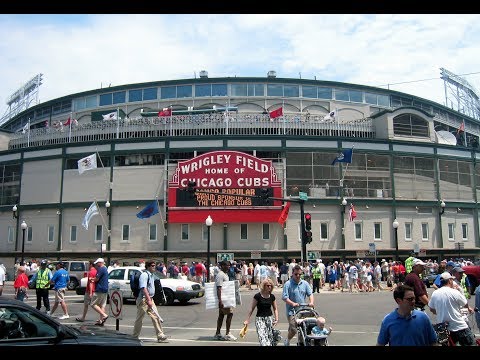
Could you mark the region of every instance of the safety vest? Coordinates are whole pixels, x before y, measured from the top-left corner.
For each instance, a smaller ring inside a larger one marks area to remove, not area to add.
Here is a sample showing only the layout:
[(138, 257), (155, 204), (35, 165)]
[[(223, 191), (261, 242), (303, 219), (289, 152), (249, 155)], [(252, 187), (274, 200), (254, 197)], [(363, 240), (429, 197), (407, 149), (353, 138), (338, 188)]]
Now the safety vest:
[(36, 287), (37, 288), (41, 289), (48, 288), (49, 278), (49, 270), (47, 269), (43, 270), (41, 269), (37, 271)]
[(466, 283), (466, 278), (467, 278), (466, 274), (463, 274), (462, 278), (460, 282), (462, 288), (466, 299), (469, 299), (471, 296), (467, 288)]
[(407, 274), (411, 272), (412, 272), (413, 264), (414, 257), (410, 257), (405, 260), (405, 266), (406, 272)]
[(314, 267), (312, 271), (313, 279), (321, 279), (321, 269), (318, 267)]

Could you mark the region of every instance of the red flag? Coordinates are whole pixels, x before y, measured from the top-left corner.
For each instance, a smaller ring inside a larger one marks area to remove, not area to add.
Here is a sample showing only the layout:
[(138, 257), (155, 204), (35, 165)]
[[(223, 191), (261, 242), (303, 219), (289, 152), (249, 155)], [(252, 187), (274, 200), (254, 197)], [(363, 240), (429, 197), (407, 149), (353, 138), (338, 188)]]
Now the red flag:
[(465, 124), (463, 120), (460, 126), (457, 130), (457, 134), (461, 133), (459, 132), (464, 132), (465, 130)]
[(281, 107), (277, 109), (270, 112), (269, 113), (270, 118), (273, 119), (279, 117), (283, 115), (283, 107)]
[(160, 117), (165, 116), (170, 116), (172, 115), (172, 111), (171, 108), (164, 108), (163, 110), (158, 113), (159, 118)]
[(289, 210), (291, 204), (292, 203), (288, 202), (287, 203), (282, 211), (278, 220), (278, 223), (283, 226), (287, 219), (288, 218)]
[(71, 120), (70, 116), (64, 124), (63, 122), (63, 126), (67, 126), (70, 125)]
[(349, 220), (352, 221), (357, 217), (357, 212), (356, 212), (353, 204), (350, 204), (349, 215)]

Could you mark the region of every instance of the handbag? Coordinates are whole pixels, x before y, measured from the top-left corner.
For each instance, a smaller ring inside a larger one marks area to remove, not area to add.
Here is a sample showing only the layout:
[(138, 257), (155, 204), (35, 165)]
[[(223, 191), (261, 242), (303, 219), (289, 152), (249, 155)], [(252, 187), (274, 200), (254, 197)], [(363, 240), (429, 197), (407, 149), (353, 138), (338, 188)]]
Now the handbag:
[(248, 324), (244, 324), (243, 328), (240, 330), (239, 335), (242, 338), (244, 338), (246, 335), (248, 328)]

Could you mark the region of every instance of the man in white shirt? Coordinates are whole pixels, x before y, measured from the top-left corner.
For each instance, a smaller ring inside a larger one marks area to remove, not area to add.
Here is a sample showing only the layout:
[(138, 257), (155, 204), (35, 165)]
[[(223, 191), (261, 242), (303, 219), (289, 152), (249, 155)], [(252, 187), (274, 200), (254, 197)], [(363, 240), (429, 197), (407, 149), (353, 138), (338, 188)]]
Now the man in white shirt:
[(5, 268), (3, 264), (0, 264), (0, 296), (2, 295), (5, 281), (6, 281), (6, 273)]

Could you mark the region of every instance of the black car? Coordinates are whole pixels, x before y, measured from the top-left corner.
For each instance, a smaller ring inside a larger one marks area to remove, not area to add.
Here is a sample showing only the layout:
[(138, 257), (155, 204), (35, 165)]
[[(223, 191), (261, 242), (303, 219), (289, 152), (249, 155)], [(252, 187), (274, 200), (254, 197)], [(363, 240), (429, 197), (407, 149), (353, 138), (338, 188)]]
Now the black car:
[(122, 346), (143, 346), (142, 341), (128, 334), (91, 325), (83, 326), (70, 326), (59, 323), (57, 320), (41, 312), (27, 304), (19, 301), (0, 297), (0, 348), (7, 346), (54, 346), (62, 346), (66, 345), (71, 346), (104, 346), (113, 347)]

